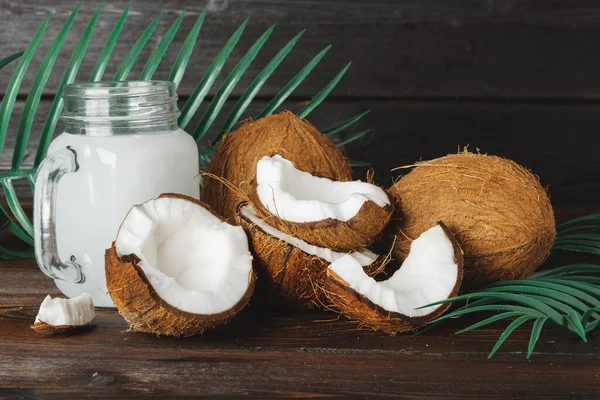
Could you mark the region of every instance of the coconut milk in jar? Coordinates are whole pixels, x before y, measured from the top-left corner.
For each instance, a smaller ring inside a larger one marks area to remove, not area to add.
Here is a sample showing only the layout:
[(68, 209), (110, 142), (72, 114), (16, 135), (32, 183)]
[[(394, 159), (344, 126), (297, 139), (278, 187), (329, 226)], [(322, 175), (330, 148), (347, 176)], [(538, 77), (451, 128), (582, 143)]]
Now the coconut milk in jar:
[(154, 81), (123, 81), (75, 84), (67, 85), (64, 91), (64, 110), (61, 117), (66, 131), (54, 139), (49, 148), (48, 155), (39, 167), (35, 184), (34, 212), (35, 251), (37, 264), (45, 274), (54, 279), (57, 286), (67, 297), (74, 297), (86, 292), (90, 294), (96, 306), (109, 307), (114, 306), (107, 292), (104, 271), (104, 253), (115, 238), (120, 224), (131, 207), (164, 193), (179, 193), (199, 198), (199, 166), (197, 146), (192, 137), (177, 126), (178, 110), (175, 86), (172, 82)]

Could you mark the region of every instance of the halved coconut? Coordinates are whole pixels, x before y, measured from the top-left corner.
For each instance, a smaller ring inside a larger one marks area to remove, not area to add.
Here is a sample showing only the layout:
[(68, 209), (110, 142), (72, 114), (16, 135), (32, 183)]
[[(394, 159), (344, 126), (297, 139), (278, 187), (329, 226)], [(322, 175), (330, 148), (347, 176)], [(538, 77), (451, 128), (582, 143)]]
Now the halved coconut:
[(226, 322), (243, 308), (248, 302), (254, 289), (255, 279), (247, 237), (242, 228), (228, 224), (217, 217), (201, 202), (190, 197), (172, 194), (163, 194), (157, 198), (133, 207), (124, 219), (112, 247), (107, 250), (105, 265), (108, 291), (117, 308), (130, 325), (132, 330), (172, 336), (193, 335)]
[(346, 316), (370, 327), (394, 334), (411, 330), (424, 324), (442, 314), (451, 304), (444, 304), (419, 308), (428, 304), (447, 299), (456, 295), (461, 284), (463, 272), (463, 257), (462, 252), (452, 234), (440, 221), (437, 226), (429, 229), (412, 242), (410, 252), (400, 268), (387, 280), (378, 282), (366, 274), (361, 266), (351, 257), (345, 256), (336, 260), (329, 266), (326, 289), (330, 302)]
[(52, 334), (65, 333), (87, 327), (93, 322), (96, 316), (92, 299), (89, 294), (85, 293), (72, 299), (58, 298), (52, 299), (49, 294), (42, 302), (34, 323), (31, 328), (37, 332), (43, 334)]
[(286, 305), (297, 308), (306, 309), (318, 308), (326, 304), (326, 297), (323, 291), (328, 266), (334, 261), (346, 256), (356, 262), (367, 275), (372, 275), (378, 272), (384, 259), (367, 249), (362, 248), (350, 253), (337, 252), (330, 249), (309, 244), (303, 240), (280, 231), (260, 218), (254, 209), (246, 203), (242, 203), (238, 208), (237, 221), (246, 231), (250, 237), (254, 254), (261, 267), (262, 276), (281, 297)]
[(260, 159), (257, 164), (254, 206), (261, 217), (280, 230), (302, 239), (311, 244), (342, 251), (346, 251), (368, 246), (383, 230), (388, 223), (392, 213), (391, 203), (385, 191), (376, 185), (360, 181), (342, 182), (316, 176), (296, 168), (292, 162), (278, 155), (272, 157), (266, 156)]

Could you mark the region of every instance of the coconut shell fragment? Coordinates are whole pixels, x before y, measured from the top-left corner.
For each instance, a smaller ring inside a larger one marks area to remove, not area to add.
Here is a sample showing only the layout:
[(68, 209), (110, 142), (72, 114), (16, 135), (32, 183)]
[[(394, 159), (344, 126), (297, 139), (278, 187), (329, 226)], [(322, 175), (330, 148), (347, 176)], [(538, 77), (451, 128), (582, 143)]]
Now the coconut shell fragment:
[(347, 221), (341, 221), (331, 218), (314, 222), (296, 223), (284, 220), (270, 213), (259, 201), (254, 201), (253, 205), (261, 217), (281, 231), (302, 239), (311, 244), (339, 251), (349, 251), (363, 247), (369, 247), (381, 234), (389, 222), (392, 215), (392, 206), (381, 207), (371, 201), (365, 202), (355, 217)]
[(95, 327), (92, 323), (80, 326), (74, 325), (61, 325), (55, 326), (42, 321), (38, 321), (29, 327), (39, 334), (46, 335), (69, 335), (82, 332)]
[[(254, 254), (260, 279), (265, 281), (280, 297), (281, 302), (286, 306), (299, 309), (307, 309), (322, 308), (328, 305), (327, 298), (323, 290), (328, 267), (332, 260), (345, 255), (325, 248), (317, 248), (306, 243), (299, 239), (291, 237), (262, 221), (252, 208), (243, 202), (238, 208), (238, 222), (249, 235), (252, 249)], [(373, 275), (380, 271), (384, 258), (364, 249), (351, 253), (359, 260), (368, 275)]]
[(465, 270), (463, 288), (475, 288), (495, 281), (526, 278), (547, 258), (553, 245), (556, 233), (553, 209), (546, 191), (536, 176), (513, 161), (495, 156), (465, 152), (418, 163), (414, 169), (396, 182), (389, 190), (399, 212), (394, 219), (396, 234), (395, 256), (401, 259), (407, 256), (411, 241), (427, 227), (442, 219), (454, 233), (465, 254)]
[[(224, 136), (211, 159), (204, 182), (202, 198), (216, 213), (232, 222), (235, 220), (236, 206), (246, 199), (243, 194), (249, 192), (256, 177), (256, 164), (262, 157), (280, 154), (295, 164), (298, 168), (316, 175), (339, 181), (348, 181), (352, 179), (350, 166), (342, 153), (330, 139), (308, 122), (299, 118), (288, 110), (279, 114), (275, 114), (244, 124), (237, 130)], [(222, 183), (228, 181), (228, 186)], [(231, 190), (232, 186), (237, 190)]]
[(261, 217), (281, 231), (299, 238), (311, 244), (339, 251), (351, 251), (360, 247), (368, 247), (378, 238), (390, 220), (392, 213), (392, 205), (384, 190), (370, 182), (350, 181), (339, 182), (303, 171), (279, 154), (272, 157), (266, 156), (258, 161), (256, 181), (249, 197), (253, 207)]
[(201, 315), (183, 312), (165, 302), (158, 296), (137, 264), (140, 260), (134, 256), (118, 257), (114, 245), (106, 251), (105, 262), (107, 285), (112, 299), (120, 313), (129, 324), (132, 331), (171, 336), (188, 336), (200, 334), (209, 329), (225, 324), (245, 307), (252, 295), (256, 278), (254, 274), (251, 275), (248, 289), (236, 306), (226, 312), (217, 314)]
[(364, 326), (372, 328), (374, 330), (380, 330), (389, 334), (394, 335), (398, 333), (408, 332), (417, 329), (415, 325), (405, 320), (399, 315), (381, 309), (372, 303), (364, 296), (349, 288), (346, 282), (333, 272), (328, 271), (328, 279), (325, 288), (327, 295), (329, 301), (333, 304), (333, 308), (350, 320), (357, 322), (359, 326)]
[(70, 334), (77, 333), (95, 327), (92, 323), (96, 317), (93, 302), (89, 294), (85, 293), (73, 298), (56, 298), (52, 299), (49, 295), (43, 300), (35, 320), (34, 324), (30, 326), (36, 332), (43, 335)]
[(439, 222), (438, 226), (429, 230), (419, 238), (419, 244), (411, 250), (411, 254), (402, 265), (389, 279), (379, 282), (360, 273), (351, 273), (351, 269), (357, 267), (350, 259), (341, 259), (331, 264), (327, 271), (325, 291), (333, 307), (343, 315), (361, 325), (393, 335), (414, 330), (443, 314), (451, 306), (450, 302), (424, 308), (419, 308), (438, 301), (449, 299), (457, 294), (463, 277), (463, 254), (452, 234), (443, 223)]

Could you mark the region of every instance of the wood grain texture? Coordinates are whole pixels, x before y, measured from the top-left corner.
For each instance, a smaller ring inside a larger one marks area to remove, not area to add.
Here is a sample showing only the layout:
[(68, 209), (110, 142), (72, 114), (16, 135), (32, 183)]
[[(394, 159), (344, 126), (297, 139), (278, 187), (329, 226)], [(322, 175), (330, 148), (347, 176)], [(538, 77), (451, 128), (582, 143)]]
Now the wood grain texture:
[[(141, 59), (145, 60), (164, 32), (180, 11), (187, 9), (180, 34), (175, 37), (174, 47), (158, 70), (156, 77), (165, 78), (181, 44), (197, 16), (206, 7), (207, 17), (180, 92), (182, 96), (189, 94), (227, 38), (244, 19), (251, 18), (245, 34), (225, 69), (229, 71), (258, 36), (274, 22), (279, 25), (269, 42), (235, 90), (233, 95), (239, 95), (270, 57), (300, 30), (306, 28), (307, 32), (289, 57), (260, 92), (260, 96), (271, 96), (315, 54), (330, 43), (334, 47), (306, 83), (299, 88), (297, 95), (304, 98), (315, 93), (349, 61), (355, 62), (335, 95), (341, 97), (412, 98), (424, 97), (597, 99), (600, 93), (600, 55), (597, 44), (600, 40), (600, 7), (594, 0), (524, 2), (515, 0), (501, 1), (417, 1), (318, 1), (215, 0), (207, 1), (183, 0), (171, 3), (152, 0), (133, 4), (121, 41), (108, 68), (110, 78), (142, 30), (162, 10), (166, 11), (154, 36), (142, 53)], [(7, 55), (23, 49), (46, 13), (52, 10), (55, 14), (47, 30), (47, 37), (53, 39), (75, 4), (69, 0), (7, 2), (0, 9), (0, 49)], [(87, 79), (109, 32), (128, 2), (123, 0), (106, 2), (92, 44), (83, 64), (79, 78)], [(86, 1), (56, 66), (57, 71), (64, 70), (68, 57), (100, 1)], [(44, 40), (32, 66), (37, 66), (51, 40)], [(51, 76), (47, 91), (50, 95), (58, 85), (59, 73)], [(0, 72), (0, 81), (4, 82), (14, 68), (13, 64)], [(20, 93), (27, 93), (33, 78), (33, 73), (29, 73)], [(139, 75), (143, 64), (138, 63), (132, 71), (132, 77)]]
[[(597, 129), (600, 125), (600, 104), (532, 104), (517, 102), (504, 103), (367, 100), (356, 99), (352, 101), (327, 100), (307, 119), (320, 129), (329, 128), (369, 108), (372, 112), (348, 131), (340, 134), (339, 139), (368, 128), (373, 130), (372, 137), (348, 145), (345, 152), (352, 159), (370, 162), (377, 173), (376, 180), (385, 186), (405, 171), (390, 172), (392, 168), (411, 164), (421, 159), (425, 160), (452, 153), (466, 145), (472, 150), (508, 157), (529, 168), (540, 177), (543, 184), (549, 187), (552, 202), (556, 206), (582, 204), (600, 204), (600, 161)], [(0, 156), (0, 171), (9, 169), (18, 124), (12, 124), (7, 139), (5, 151)], [(25, 157), (24, 166), (31, 165), (43, 119), (38, 118), (35, 123)], [(244, 116), (254, 116), (267, 103), (256, 100)], [(18, 183), (19, 192), (25, 197), (32, 197), (26, 181)], [(43, 118), (49, 107), (49, 100), (40, 103), (39, 116)], [(288, 102), (282, 107), (297, 111), (301, 108), (301, 102)], [(21, 116), (23, 101), (15, 106), (15, 116)], [(214, 134), (226, 115), (224, 111), (215, 124)], [(191, 131), (201, 117), (201, 110), (189, 126)], [(365, 168), (354, 170), (357, 177), (364, 178)], [(232, 101), (225, 106), (225, 112), (232, 107)]]
[(1, 287), (19, 291), (27, 281), (32, 295), (15, 301), (10, 293), (0, 293), (0, 397), (51, 398), (93, 397), (98, 398), (134, 398), (146, 395), (169, 398), (199, 396), (222, 397), (327, 397), (338, 396), (424, 398), (496, 399), (509, 397), (527, 399), (593, 398), (600, 393), (599, 337), (593, 334), (587, 344), (555, 328), (546, 329), (531, 360), (524, 359), (528, 334), (526, 329), (517, 330), (493, 360), (485, 357), (503, 328), (502, 324), (456, 336), (452, 333), (470, 320), (458, 319), (440, 329), (418, 336), (401, 335), (393, 337), (366, 329), (357, 330), (355, 324), (329, 313), (299, 314), (274, 310), (256, 301), (229, 325), (200, 336), (177, 339), (127, 332), (124, 320), (113, 311), (99, 311), (96, 328), (77, 335), (46, 337), (38, 335), (29, 328), (41, 300), (52, 286), (51, 280), (43, 278), (31, 259), (15, 262), (0, 261), (3, 278)]

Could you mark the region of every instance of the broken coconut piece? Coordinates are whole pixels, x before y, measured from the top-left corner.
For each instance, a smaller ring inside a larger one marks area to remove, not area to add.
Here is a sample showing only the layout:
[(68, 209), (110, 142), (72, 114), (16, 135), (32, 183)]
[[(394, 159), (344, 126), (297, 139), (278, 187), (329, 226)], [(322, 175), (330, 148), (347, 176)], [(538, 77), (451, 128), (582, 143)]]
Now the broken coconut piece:
[(89, 326), (94, 320), (96, 316), (92, 299), (89, 294), (85, 293), (72, 299), (58, 298), (52, 299), (49, 294), (42, 302), (34, 323), (31, 328), (37, 332), (43, 334), (53, 334), (64, 333), (83, 328)]
[[(350, 181), (352, 177), (351, 169), (346, 158), (329, 137), (323, 134), (307, 121), (288, 111), (284, 111), (278, 114), (272, 114), (254, 121), (247, 122), (234, 132), (226, 134), (220, 142), (211, 158), (207, 173), (204, 177), (204, 185), (201, 199), (214, 209), (216, 213), (231, 222), (234, 221), (238, 204), (245, 201), (245, 196), (239, 195), (250, 190), (250, 185), (256, 179), (256, 163), (264, 156), (282, 154), (301, 170), (309, 172), (317, 176), (325, 177), (339, 181)], [(240, 190), (231, 190), (230, 186)], [(228, 185), (222, 184), (227, 181)]]
[(462, 252), (452, 234), (440, 221), (438, 225), (426, 231), (413, 241), (408, 255), (399, 269), (387, 280), (378, 282), (368, 276), (354, 259), (345, 256), (336, 260), (329, 265), (326, 291), (330, 301), (342, 314), (363, 324), (392, 334), (408, 331), (420, 326), (437, 317), (447, 310), (450, 304), (443, 304), (420, 308), (425, 305), (456, 296), (461, 283), (463, 272), (463, 257)]
[(157, 198), (133, 207), (124, 219), (112, 247), (107, 250), (105, 264), (108, 290), (118, 310), (130, 325), (132, 330), (172, 336), (193, 335), (227, 322), (247, 304), (254, 289), (255, 279), (247, 236), (242, 228), (228, 224), (217, 217), (200, 201), (183, 195), (163, 194)]
[(250, 237), (254, 255), (260, 264), (262, 276), (280, 296), (285, 304), (296, 308), (309, 309), (318, 308), (328, 303), (323, 290), (327, 269), (332, 262), (343, 257), (351, 258), (368, 275), (373, 275), (377, 273), (382, 265), (383, 258), (367, 249), (362, 249), (349, 253), (336, 252), (330, 249), (309, 244), (303, 240), (280, 231), (261, 219), (250, 205), (243, 203), (238, 208), (238, 222), (246, 231)]
[(256, 195), (255, 208), (260, 215), (280, 230), (302, 239), (311, 244), (342, 251), (346, 251), (367, 246), (381, 233), (390, 220), (392, 209), (390, 201), (384, 190), (377, 186), (366, 182), (358, 181), (341, 182), (312, 175), (295, 167), (293, 163), (279, 155), (271, 157), (266, 156), (258, 161), (256, 169)]

